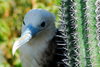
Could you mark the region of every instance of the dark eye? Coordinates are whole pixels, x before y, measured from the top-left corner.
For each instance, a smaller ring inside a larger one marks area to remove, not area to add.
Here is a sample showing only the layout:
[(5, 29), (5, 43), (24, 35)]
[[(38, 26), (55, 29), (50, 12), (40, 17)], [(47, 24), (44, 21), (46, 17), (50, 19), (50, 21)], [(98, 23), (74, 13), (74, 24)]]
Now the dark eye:
[(41, 25), (43, 28), (45, 26), (45, 22), (42, 22)]
[(25, 22), (23, 21), (24, 26), (25, 24)]

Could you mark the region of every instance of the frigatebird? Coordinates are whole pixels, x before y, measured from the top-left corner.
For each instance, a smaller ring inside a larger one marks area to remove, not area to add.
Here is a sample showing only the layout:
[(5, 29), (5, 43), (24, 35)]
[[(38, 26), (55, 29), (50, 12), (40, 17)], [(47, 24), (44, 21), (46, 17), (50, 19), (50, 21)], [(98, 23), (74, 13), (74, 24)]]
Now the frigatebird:
[(13, 46), (12, 52), (13, 56), (15, 52), (19, 47), (19, 51), (21, 62), (23, 67), (65, 67), (62, 61), (64, 57), (63, 56), (63, 49), (60, 49), (64, 46), (62, 45), (57, 45), (59, 44), (63, 44), (65, 43), (63, 38), (59, 36), (62, 36), (62, 32), (58, 31), (58, 30), (55, 26), (55, 20), (56, 22), (55, 18), (56, 18), (54, 14), (45, 10), (41, 9), (33, 9), (31, 10), (25, 15), (22, 26), (22, 33), (20, 38), (15, 42)]

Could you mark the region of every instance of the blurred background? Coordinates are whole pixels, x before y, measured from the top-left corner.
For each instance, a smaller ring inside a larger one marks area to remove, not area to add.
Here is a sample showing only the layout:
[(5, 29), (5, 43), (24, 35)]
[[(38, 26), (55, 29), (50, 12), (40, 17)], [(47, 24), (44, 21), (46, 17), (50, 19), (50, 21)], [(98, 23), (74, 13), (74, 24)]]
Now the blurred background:
[(51, 12), (55, 14), (57, 18), (56, 20), (58, 20), (57, 14), (55, 13), (58, 13), (58, 7), (57, 7), (54, 5), (53, 4), (59, 5), (59, 3), (57, 3), (61, 0), (0, 0), (0, 67), (22, 67), (21, 64), (19, 55), (19, 51), (17, 50), (14, 57), (12, 55), (12, 47), (15, 41), (20, 37), (21, 33), (21, 25), (23, 21), (23, 19), (26, 13), (30, 10), (34, 8), (39, 8), (44, 9)]

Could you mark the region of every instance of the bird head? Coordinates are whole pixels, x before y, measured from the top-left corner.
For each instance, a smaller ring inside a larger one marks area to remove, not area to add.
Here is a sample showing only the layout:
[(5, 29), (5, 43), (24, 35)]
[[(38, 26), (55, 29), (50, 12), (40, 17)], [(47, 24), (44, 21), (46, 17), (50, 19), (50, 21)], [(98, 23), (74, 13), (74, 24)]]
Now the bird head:
[(43, 34), (44, 34), (48, 32), (50, 35), (50, 31), (54, 30), (54, 27), (56, 30), (55, 26), (55, 22), (54, 24), (55, 20), (55, 15), (52, 13), (42, 9), (35, 9), (31, 10), (25, 15), (22, 26), (22, 33), (20, 38), (16, 41), (15, 42), (13, 46), (12, 53), (14, 56), (15, 51), (20, 47), (31, 40), (31, 39), (36, 38), (43, 36)]

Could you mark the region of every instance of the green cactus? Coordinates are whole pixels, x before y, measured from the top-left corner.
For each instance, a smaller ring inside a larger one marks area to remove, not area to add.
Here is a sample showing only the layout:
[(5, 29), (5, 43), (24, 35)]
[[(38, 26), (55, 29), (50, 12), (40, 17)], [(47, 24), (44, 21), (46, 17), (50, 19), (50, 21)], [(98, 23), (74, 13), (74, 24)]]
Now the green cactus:
[(66, 65), (69, 67), (100, 67), (100, 31), (99, 33), (100, 27), (100, 1), (98, 0), (61, 0), (62, 4), (61, 2), (61, 8), (59, 9), (61, 14), (60, 18), (61, 18), (60, 24), (61, 22), (61, 27), (60, 29), (64, 32), (67, 37), (68, 38), (65, 38), (67, 46), (67, 58), (68, 56), (67, 60), (69, 61), (66, 61)]

